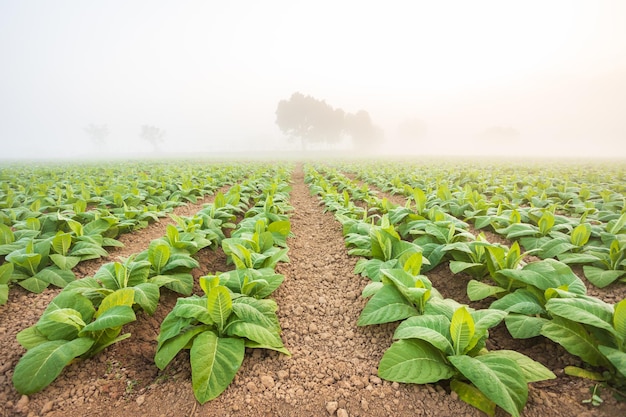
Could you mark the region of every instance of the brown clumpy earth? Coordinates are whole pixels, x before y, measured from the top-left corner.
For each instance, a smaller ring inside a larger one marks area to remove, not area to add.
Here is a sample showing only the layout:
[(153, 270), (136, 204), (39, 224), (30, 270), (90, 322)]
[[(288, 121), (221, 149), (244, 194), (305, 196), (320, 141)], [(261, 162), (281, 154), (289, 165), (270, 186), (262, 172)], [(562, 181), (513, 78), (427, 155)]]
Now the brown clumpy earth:
[[(11, 382), (14, 367), (24, 351), (14, 338), (18, 332), (36, 322), (50, 301), (60, 290), (51, 288), (40, 294), (31, 294), (16, 286), (12, 287), (8, 303), (0, 308), (0, 416), (101, 416), (124, 417), (138, 415), (157, 416), (455, 416), (480, 416), (484, 414), (458, 399), (446, 383), (422, 385), (399, 384), (381, 380), (377, 375), (377, 363), (391, 343), (395, 324), (357, 328), (357, 319), (366, 302), (360, 295), (368, 280), (351, 273), (358, 258), (348, 256), (339, 223), (310, 195), (304, 181), (300, 166), (294, 172), (290, 204), (295, 208), (291, 219), (294, 236), (288, 240), (290, 263), (280, 264), (277, 271), (285, 275), (285, 282), (272, 296), (279, 306), (278, 316), (283, 329), (282, 338), (292, 357), (265, 350), (249, 350), (235, 380), (220, 397), (203, 405), (198, 404), (193, 395), (188, 351), (183, 351), (161, 372), (153, 363), (160, 323), (176, 302), (177, 294), (163, 290), (158, 309), (153, 316), (138, 314), (137, 321), (124, 328), (132, 337), (110, 347), (92, 359), (73, 363), (49, 386), (41, 392), (26, 397), (17, 393)], [(544, 364), (557, 375), (557, 379), (531, 384), (523, 416), (626, 416), (626, 404), (615, 401), (608, 390), (603, 391), (604, 404), (597, 407), (581, 402), (591, 397), (592, 382), (566, 376), (562, 370), (568, 365), (581, 365), (580, 361), (546, 339), (513, 340), (502, 325), (491, 331), (488, 347), (492, 349), (515, 349)], [(111, 252), (110, 258), (81, 264), (75, 271), (78, 277), (93, 275), (102, 264), (144, 250), (151, 240), (165, 235), (165, 220), (119, 239), (127, 246)], [(444, 264), (427, 273), (433, 284), (445, 296), (468, 304), (465, 290), (468, 277), (453, 275)], [(193, 273), (195, 277), (230, 269), (221, 250), (203, 250), (197, 255), (202, 266)], [(613, 303), (623, 298), (625, 291), (619, 286), (591, 293)], [(201, 203), (176, 209), (178, 215), (190, 215), (201, 208)], [(499, 408), (495, 416), (508, 415)], [(202, 294), (197, 285), (194, 292)]]

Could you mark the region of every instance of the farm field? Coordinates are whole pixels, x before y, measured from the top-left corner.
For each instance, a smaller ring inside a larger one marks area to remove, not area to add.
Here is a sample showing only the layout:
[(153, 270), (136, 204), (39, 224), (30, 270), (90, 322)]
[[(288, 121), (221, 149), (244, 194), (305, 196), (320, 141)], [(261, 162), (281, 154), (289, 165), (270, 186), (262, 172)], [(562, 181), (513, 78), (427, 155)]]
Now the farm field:
[[(626, 402), (617, 401), (612, 394), (625, 387), (626, 344), (626, 274), (626, 164), (499, 164), (380, 162), (196, 163), (122, 163), (109, 167), (0, 166), (0, 390), (0, 416), (53, 416), (200, 415), (479, 416), (485, 413), (461, 400), (459, 392), (483, 398), (469, 387), (481, 384), (471, 367), (485, 355), (482, 345), (490, 352), (515, 351), (541, 365), (518, 366), (503, 358), (492, 385), (502, 385), (497, 408), (482, 400), (495, 415), (554, 416), (626, 416)], [(246, 346), (240, 369), (209, 370), (193, 364), (203, 342), (217, 336), (217, 352), (231, 354), (218, 346)], [(33, 365), (18, 367), (26, 354), (45, 344), (61, 349), (70, 339), (74, 350), (44, 386), (29, 376), (49, 364), (31, 355)], [(435, 351), (424, 345), (442, 347), (434, 356), (441, 376), (419, 385), (400, 380), (425, 378), (411, 360), (396, 359), (412, 352)], [(256, 307), (271, 324), (263, 333), (246, 333), (244, 305)], [(437, 317), (448, 325), (432, 344), (418, 327), (419, 317)], [(180, 322), (178, 330), (189, 335), (184, 344), (161, 328), (166, 318)], [(570, 373), (605, 371), (609, 386)], [(533, 367), (534, 382), (520, 383), (505, 378)], [(80, 320), (70, 310), (71, 297), (83, 300)], [(235, 372), (231, 381), (213, 383), (208, 373), (219, 376)], [(172, 315), (184, 303), (205, 310)], [(115, 308), (122, 321), (103, 322)], [(593, 387), (603, 402), (591, 405)], [(226, 312), (237, 318), (218, 318)], [(220, 275), (216, 272), (247, 271)]]

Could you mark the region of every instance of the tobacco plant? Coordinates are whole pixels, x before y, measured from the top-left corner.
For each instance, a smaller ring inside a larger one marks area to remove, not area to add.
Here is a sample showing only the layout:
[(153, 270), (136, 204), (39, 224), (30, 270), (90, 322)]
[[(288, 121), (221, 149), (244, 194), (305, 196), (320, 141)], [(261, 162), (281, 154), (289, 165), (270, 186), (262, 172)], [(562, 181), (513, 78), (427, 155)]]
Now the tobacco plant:
[(289, 354), (285, 348), (280, 337), (280, 327), (275, 313), (277, 308), (274, 301), (265, 299), (261, 300), (254, 298), (232, 293), (224, 286), (219, 285), (219, 277), (201, 277), (200, 282), (205, 295), (201, 297), (195, 296), (179, 299), (175, 307), (162, 322), (155, 358), (155, 362), (159, 369), (164, 369), (178, 353), (181, 349), (190, 349), (190, 358), (192, 373), (192, 384), (195, 397), (202, 404), (219, 396), (230, 384), (243, 361), (246, 348), (266, 348)]

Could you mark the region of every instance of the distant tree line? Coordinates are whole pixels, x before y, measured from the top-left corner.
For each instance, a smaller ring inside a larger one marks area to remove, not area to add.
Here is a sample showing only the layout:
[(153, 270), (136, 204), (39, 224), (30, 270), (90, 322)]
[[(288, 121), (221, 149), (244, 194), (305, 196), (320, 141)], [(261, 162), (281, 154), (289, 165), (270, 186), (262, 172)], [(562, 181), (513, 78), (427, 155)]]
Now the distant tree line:
[(327, 144), (331, 145), (339, 143), (343, 138), (349, 137), (356, 146), (368, 147), (382, 141), (384, 137), (383, 130), (374, 124), (368, 112), (364, 110), (360, 110), (354, 114), (345, 112), (342, 108), (334, 108), (323, 100), (317, 99), (311, 96), (296, 92), (287, 100), (280, 100), (276, 110), (276, 123), (282, 132), (293, 140), (299, 140), (304, 150), (311, 144)]
[[(160, 143), (164, 142), (165, 130), (151, 125), (142, 125), (139, 135), (141, 139), (146, 141), (152, 145), (155, 152), (158, 151), (159, 145)], [(110, 133), (110, 131), (107, 124), (97, 125), (91, 123), (83, 129), (97, 148), (101, 148), (106, 144), (106, 140)]]

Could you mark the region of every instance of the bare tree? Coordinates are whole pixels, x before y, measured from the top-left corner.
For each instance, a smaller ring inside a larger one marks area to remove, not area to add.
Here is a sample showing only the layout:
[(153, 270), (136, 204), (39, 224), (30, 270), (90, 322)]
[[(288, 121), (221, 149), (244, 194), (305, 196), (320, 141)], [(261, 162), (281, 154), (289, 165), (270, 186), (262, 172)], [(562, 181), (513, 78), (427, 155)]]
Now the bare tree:
[(154, 150), (156, 153), (159, 149), (159, 143), (164, 142), (165, 130), (159, 128), (155, 126), (143, 125), (141, 128), (140, 137), (144, 140), (148, 141), (154, 148)]
[(87, 127), (83, 129), (89, 136), (91, 140), (97, 147), (101, 147), (105, 145), (106, 139), (110, 133), (108, 126), (105, 124), (99, 126), (92, 123)]

